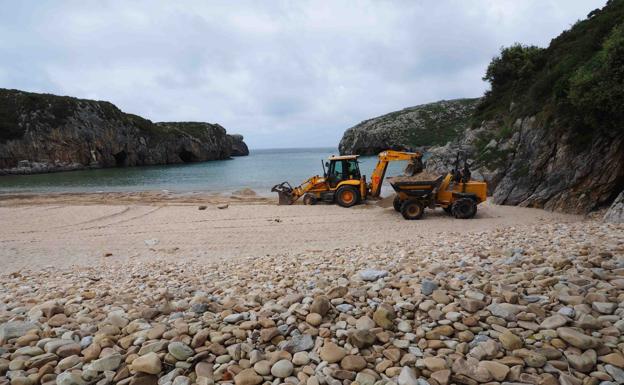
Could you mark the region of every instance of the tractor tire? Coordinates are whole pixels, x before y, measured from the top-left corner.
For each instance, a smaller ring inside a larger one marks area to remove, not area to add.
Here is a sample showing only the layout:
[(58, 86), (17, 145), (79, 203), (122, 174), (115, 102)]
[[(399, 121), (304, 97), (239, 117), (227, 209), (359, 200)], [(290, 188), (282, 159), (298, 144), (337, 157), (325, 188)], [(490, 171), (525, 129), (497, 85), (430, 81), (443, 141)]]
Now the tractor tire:
[(359, 195), (358, 191), (355, 187), (351, 186), (341, 186), (336, 192), (335, 196), (335, 200), (337, 204), (341, 206), (346, 208), (351, 207), (357, 204), (359, 200)]
[(303, 201), (304, 205), (314, 205), (317, 203), (317, 199), (315, 195), (311, 194), (308, 193), (303, 196)]
[(477, 206), (476, 202), (472, 199), (468, 198), (461, 198), (454, 202), (452, 206), (452, 213), (455, 218), (460, 219), (468, 219), (473, 218), (476, 214), (477, 210)]
[(407, 200), (402, 203), (400, 211), (405, 220), (415, 220), (419, 219), (423, 216), (425, 208), (424, 204), (418, 200)]
[(448, 205), (447, 207), (443, 207), (443, 209), (447, 214), (452, 215), (452, 205)]
[(401, 210), (402, 201), (398, 195), (395, 195), (393, 202), (393, 207), (395, 211), (400, 212)]

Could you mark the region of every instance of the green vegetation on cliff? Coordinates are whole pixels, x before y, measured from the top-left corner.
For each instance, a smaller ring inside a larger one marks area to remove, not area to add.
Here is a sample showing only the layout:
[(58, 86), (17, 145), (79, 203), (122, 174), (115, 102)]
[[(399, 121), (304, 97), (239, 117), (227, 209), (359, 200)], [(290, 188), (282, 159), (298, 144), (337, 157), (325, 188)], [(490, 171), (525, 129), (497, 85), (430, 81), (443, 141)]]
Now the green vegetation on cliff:
[(472, 115), (479, 102), (479, 98), (465, 99), (445, 100), (407, 108), (364, 121), (346, 130), (338, 148), (342, 154), (352, 154), (371, 155), (387, 149), (410, 150), (438, 145), (443, 145), (456, 139), (470, 124)]
[(500, 56), (494, 58), (487, 69), (484, 79), (490, 82), (491, 90), (487, 92), (474, 117), (474, 126), (484, 121), (497, 120), (502, 128), (509, 129), (510, 124), (518, 117), (536, 115), (542, 124), (549, 125), (556, 121), (573, 129), (575, 140), (586, 140), (599, 130), (624, 132), (624, 0), (610, 0), (603, 9), (592, 11), (585, 20), (577, 22), (572, 28), (551, 41), (550, 47), (542, 48), (518, 44), (502, 49)]
[(212, 129), (225, 131), (221, 126), (197, 122), (176, 122), (156, 123), (136, 115), (123, 112), (110, 102), (89, 100), (57, 95), (26, 92), (18, 90), (0, 89), (0, 144), (9, 140), (22, 138), (28, 128), (35, 124), (39, 127), (59, 128), (68, 123), (80, 107), (90, 106), (102, 119), (118, 122), (122, 125), (132, 125), (145, 134), (157, 138), (164, 138), (181, 134), (187, 134), (200, 139), (209, 139), (212, 134)]

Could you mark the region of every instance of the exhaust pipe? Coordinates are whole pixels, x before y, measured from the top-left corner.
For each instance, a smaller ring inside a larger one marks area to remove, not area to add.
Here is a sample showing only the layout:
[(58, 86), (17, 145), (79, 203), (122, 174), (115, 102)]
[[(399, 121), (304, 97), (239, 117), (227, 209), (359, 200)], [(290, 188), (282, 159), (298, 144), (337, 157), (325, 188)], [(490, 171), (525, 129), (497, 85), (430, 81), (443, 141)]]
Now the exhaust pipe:
[(278, 205), (290, 205), (294, 203), (293, 190), (292, 186), (286, 181), (276, 185), (270, 190), (273, 192), (278, 192)]

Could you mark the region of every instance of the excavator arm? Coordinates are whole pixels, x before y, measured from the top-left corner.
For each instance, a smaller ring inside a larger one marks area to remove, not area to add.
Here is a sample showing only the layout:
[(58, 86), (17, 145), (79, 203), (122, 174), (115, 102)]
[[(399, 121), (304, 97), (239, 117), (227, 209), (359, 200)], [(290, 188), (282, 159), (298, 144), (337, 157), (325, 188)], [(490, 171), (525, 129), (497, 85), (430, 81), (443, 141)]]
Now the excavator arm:
[(418, 152), (404, 152), (391, 150), (387, 150), (378, 154), (378, 162), (371, 176), (370, 193), (370, 197), (379, 197), (381, 190), (381, 188), (389, 162), (394, 161), (404, 161), (406, 160), (410, 162), (405, 170), (412, 175), (417, 174), (423, 170), (422, 157), (422, 153)]
[(279, 205), (288, 205), (292, 204), (296, 201), (307, 192), (309, 191), (318, 185), (324, 182), (324, 178), (317, 175), (310, 178), (305, 181), (299, 186), (293, 187), (287, 182), (282, 183), (274, 186), (271, 191), (278, 193), (279, 201)]

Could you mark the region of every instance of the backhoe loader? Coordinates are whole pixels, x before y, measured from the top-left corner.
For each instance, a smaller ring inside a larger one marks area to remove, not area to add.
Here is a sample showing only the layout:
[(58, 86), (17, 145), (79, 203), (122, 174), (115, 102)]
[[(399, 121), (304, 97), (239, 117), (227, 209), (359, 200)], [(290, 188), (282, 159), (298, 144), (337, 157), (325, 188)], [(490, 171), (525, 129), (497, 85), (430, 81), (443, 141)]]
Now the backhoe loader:
[(389, 150), (378, 153), (378, 162), (372, 174), (370, 183), (366, 183), (366, 177), (359, 171), (358, 155), (331, 156), (323, 166), (323, 176), (316, 175), (308, 179), (298, 186), (293, 187), (287, 181), (274, 186), (271, 191), (278, 193), (279, 205), (290, 205), (302, 197), (304, 204), (311, 205), (321, 201), (333, 203), (334, 202), (343, 207), (350, 207), (369, 198), (379, 198), (383, 181), (389, 162), (394, 161), (409, 161), (405, 174), (413, 175), (423, 171), (422, 152), (404, 152)]

